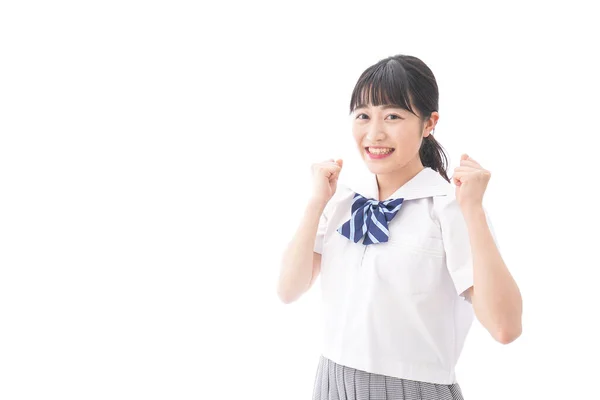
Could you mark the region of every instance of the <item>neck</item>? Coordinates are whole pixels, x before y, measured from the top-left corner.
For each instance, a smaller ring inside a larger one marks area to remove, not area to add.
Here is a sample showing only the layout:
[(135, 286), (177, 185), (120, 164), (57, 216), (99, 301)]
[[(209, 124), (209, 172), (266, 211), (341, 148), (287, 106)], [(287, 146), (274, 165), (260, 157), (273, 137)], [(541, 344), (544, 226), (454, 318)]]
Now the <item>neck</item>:
[(376, 175), (379, 191), (379, 200), (381, 201), (385, 200), (410, 180), (415, 177), (418, 173), (424, 169), (424, 167), (418, 155), (415, 162), (411, 162), (397, 170), (384, 174), (378, 174)]

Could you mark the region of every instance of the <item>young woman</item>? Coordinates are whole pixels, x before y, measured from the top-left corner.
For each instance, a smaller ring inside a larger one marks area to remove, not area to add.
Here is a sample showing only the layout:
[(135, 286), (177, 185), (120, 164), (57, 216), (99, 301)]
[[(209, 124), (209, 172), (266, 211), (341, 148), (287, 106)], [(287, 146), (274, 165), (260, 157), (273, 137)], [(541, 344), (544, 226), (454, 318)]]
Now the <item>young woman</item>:
[(359, 79), (352, 94), (350, 109), (353, 116), (353, 138), (369, 172), (369, 179), (349, 179), (347, 184), (338, 186), (338, 178), (343, 165), (342, 160), (331, 160), (313, 165), (313, 192), (300, 226), (284, 254), (278, 289), (279, 297), (287, 303), (297, 300), (321, 276), (324, 319), (323, 348), (316, 375), (313, 399), (426, 399), (462, 399), (461, 389), (455, 378), (455, 368), (474, 315), (497, 341), (506, 344), (516, 339), (521, 333), (522, 299), (518, 288), (500, 255), (490, 221), (481, 203), (491, 174), (470, 156), (463, 154), (450, 182), (446, 169), (447, 156), (432, 134), (438, 120), (438, 87), (432, 71), (417, 57), (398, 55), (380, 61), (366, 70)]

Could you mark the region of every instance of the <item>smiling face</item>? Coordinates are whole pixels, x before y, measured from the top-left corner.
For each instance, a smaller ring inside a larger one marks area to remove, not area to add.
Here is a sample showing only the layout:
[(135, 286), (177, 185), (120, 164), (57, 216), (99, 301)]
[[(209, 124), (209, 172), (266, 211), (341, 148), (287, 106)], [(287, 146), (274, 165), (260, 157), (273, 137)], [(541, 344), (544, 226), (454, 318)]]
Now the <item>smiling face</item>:
[(423, 138), (428, 136), (438, 118), (437, 113), (433, 113), (426, 123), (413, 113), (396, 105), (386, 105), (374, 106), (370, 104), (362, 104), (353, 111), (353, 135), (362, 159), (373, 174), (386, 175), (407, 167), (411, 170), (423, 168), (419, 155), (419, 151)]

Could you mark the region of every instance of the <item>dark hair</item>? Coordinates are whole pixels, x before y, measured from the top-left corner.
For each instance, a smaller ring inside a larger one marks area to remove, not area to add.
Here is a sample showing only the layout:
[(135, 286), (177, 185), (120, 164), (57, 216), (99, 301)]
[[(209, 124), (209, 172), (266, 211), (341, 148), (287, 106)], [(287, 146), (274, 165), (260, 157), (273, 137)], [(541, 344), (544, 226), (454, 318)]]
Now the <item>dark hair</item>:
[[(361, 106), (370, 104), (376, 106), (391, 104), (396, 105), (420, 117), (423, 123), (428, 120), (433, 112), (438, 110), (439, 93), (437, 84), (433, 73), (425, 63), (414, 56), (402, 55), (396, 55), (382, 60), (365, 70), (360, 77), (352, 93), (350, 105), (350, 112)], [(423, 165), (436, 171), (450, 183), (446, 170), (448, 160), (443, 148), (431, 134), (424, 138), (419, 153)]]

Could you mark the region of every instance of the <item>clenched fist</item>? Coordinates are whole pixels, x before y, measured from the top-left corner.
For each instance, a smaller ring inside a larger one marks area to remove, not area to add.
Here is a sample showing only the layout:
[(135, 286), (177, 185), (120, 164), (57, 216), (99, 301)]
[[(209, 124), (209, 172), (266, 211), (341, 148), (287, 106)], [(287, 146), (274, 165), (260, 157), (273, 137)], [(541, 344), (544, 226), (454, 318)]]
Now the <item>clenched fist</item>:
[(465, 153), (461, 157), (460, 166), (454, 169), (453, 180), (456, 186), (456, 198), (462, 210), (465, 210), (474, 207), (481, 207), (484, 194), (491, 176), (490, 172), (484, 168), (476, 161)]
[(333, 196), (337, 187), (337, 182), (344, 162), (340, 159), (336, 160), (331, 159), (323, 162), (312, 164), (313, 188), (313, 198), (323, 202), (325, 205)]

